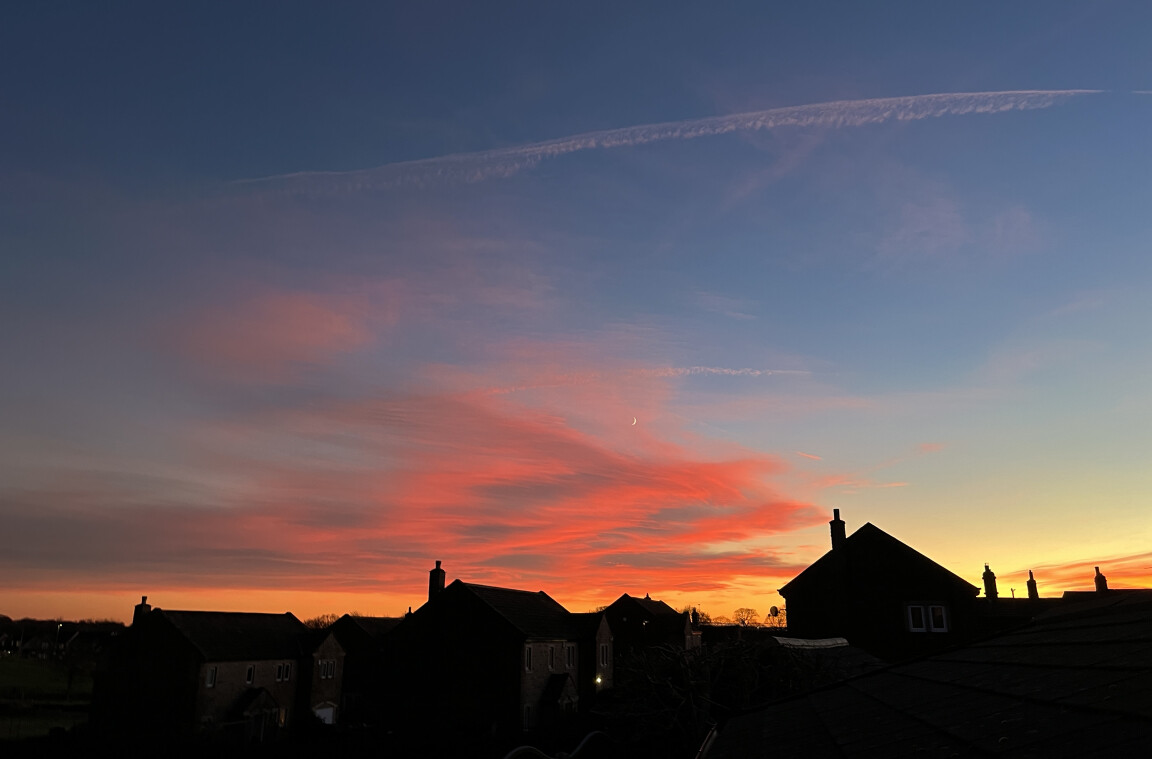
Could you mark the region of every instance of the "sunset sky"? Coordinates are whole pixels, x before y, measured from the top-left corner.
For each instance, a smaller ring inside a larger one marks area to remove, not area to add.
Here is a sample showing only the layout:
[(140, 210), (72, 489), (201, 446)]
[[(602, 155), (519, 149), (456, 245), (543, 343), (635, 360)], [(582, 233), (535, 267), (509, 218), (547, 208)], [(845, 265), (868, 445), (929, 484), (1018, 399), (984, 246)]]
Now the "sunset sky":
[(3, 9), (0, 42), (0, 612), (9, 616), (128, 618), (140, 595), (165, 608), (397, 615), (424, 600), (429, 568), (442, 559), (449, 578), (547, 592), (572, 611), (587, 611), (629, 592), (722, 614), (782, 604), (775, 590), (827, 550), (830, 512), (839, 507), (850, 532), (869, 521), (974, 583), (989, 562), (1006, 597), (1034, 569), (1042, 595), (1090, 587), (1098, 564), (1113, 587), (1152, 585), (1152, 2), (446, 3), (14, 3)]

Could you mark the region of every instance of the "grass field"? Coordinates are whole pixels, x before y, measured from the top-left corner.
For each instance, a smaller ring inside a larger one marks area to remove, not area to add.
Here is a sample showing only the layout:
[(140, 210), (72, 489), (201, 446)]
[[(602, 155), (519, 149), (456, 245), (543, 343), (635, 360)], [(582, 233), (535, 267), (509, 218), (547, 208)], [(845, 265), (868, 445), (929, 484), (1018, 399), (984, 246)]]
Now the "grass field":
[(68, 667), (61, 662), (0, 656), (0, 741), (18, 740), (46, 735), (54, 728), (68, 729), (87, 721), (87, 705), (91, 698), (92, 682), (90, 673), (80, 671), (74, 672), (71, 690), (68, 686)]
[(70, 693), (68, 686), (68, 667), (62, 662), (6, 656), (0, 658), (0, 702), (13, 700), (45, 702), (90, 701), (92, 685), (90, 672), (75, 671)]

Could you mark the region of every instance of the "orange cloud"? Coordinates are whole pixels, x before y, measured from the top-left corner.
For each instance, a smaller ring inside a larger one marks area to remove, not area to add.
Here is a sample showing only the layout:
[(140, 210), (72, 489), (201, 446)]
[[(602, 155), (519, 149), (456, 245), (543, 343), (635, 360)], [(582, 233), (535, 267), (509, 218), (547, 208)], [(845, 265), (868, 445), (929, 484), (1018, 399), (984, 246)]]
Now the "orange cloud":
[[(413, 387), (375, 392), (351, 399), (311, 400), (207, 422), (190, 434), (199, 467), (218, 487), (200, 492), (187, 483), (118, 477), (88, 477), (3, 504), (7, 536), (0, 539), (0, 567), (18, 585), (90, 575), (88, 582), (150, 588), (304, 591), (399, 594), (398, 606), (420, 602), (430, 560), (443, 559), (455, 575), (480, 582), (544, 589), (585, 609), (606, 602), (625, 591), (664, 589), (681, 594), (737, 591), (758, 577), (770, 588), (800, 570), (793, 559), (770, 548), (770, 537), (822, 522), (826, 517), (811, 504), (777, 491), (777, 484), (790, 467), (779, 457), (687, 432), (681, 417), (669, 412), (680, 377), (660, 375), (641, 362), (604, 355), (630, 351), (629, 336), (596, 342), (541, 343), (522, 339), (492, 347), (470, 367), (425, 365)], [(317, 302), (277, 299), (261, 314), (308, 313)], [(269, 353), (272, 363), (311, 352), (311, 338)], [(352, 347), (363, 335), (337, 319), (325, 326)], [(35, 555), (18, 547), (36, 544)]]
[[(1046, 564), (1032, 567), (1042, 595), (1052, 595), (1067, 590), (1094, 590), (1095, 567), (1100, 567), (1100, 572), (1106, 576), (1110, 588), (1152, 588), (1152, 551), (1133, 555), (1104, 557), (1061, 563)], [(1018, 570), (1026, 578), (1028, 569)]]

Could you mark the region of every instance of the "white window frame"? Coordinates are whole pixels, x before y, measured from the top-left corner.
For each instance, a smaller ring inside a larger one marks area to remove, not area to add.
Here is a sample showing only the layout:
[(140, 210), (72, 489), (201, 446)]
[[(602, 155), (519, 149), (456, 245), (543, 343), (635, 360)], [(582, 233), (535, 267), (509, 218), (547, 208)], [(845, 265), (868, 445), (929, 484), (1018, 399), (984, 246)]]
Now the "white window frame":
[(529, 672), (533, 671), (532, 650), (531, 645), (526, 645), (524, 651), (524, 661), (525, 671)]
[(608, 667), (609, 651), (609, 645), (603, 642), (600, 646), (600, 663), (602, 667)]
[(566, 645), (566, 667), (570, 669), (575, 667), (575, 647), (571, 645)]
[[(922, 633), (928, 631), (928, 625), (927, 610), (925, 606), (917, 604), (908, 604), (906, 607), (906, 620), (909, 632)], [(914, 616), (915, 612), (919, 612), (920, 620), (919, 626), (915, 621)]]
[(245, 675), (245, 685), (252, 685), (254, 681), (255, 670), (255, 666), (250, 664), (247, 667)]
[(211, 666), (206, 669), (205, 684), (206, 688), (214, 688), (216, 684), (218, 671), (216, 666)]
[[(949, 632), (949, 616), (947, 606), (940, 604), (934, 604), (927, 607), (926, 621), (931, 632)], [(933, 612), (939, 609), (941, 625), (937, 625)]]
[(549, 646), (548, 653), (548, 669), (551, 671), (555, 669), (555, 646)]

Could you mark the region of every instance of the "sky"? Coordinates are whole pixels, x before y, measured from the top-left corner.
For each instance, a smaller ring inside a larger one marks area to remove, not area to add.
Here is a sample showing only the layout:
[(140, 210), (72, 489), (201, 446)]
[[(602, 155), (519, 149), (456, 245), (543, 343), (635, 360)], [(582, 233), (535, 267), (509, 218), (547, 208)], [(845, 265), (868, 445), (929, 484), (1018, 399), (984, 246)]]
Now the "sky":
[(1144, 2), (829, 3), (222, 3), (21, 3), (4, 8), (0, 39), (0, 612), (12, 616), (127, 619), (141, 594), (163, 608), (397, 615), (424, 602), (432, 563), (441, 559), (449, 579), (544, 591), (573, 611), (587, 611), (629, 592), (721, 614), (785, 604), (775, 591), (828, 549), (831, 509), (839, 508), (850, 533), (869, 521), (975, 584), (989, 562), (1006, 596), (1034, 570), (1042, 595), (1089, 588), (1097, 564), (1115, 587), (1152, 586), (1152, 150), (1152, 5)]

